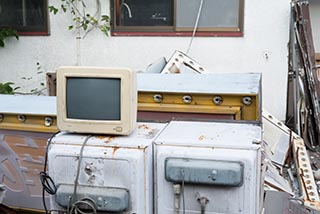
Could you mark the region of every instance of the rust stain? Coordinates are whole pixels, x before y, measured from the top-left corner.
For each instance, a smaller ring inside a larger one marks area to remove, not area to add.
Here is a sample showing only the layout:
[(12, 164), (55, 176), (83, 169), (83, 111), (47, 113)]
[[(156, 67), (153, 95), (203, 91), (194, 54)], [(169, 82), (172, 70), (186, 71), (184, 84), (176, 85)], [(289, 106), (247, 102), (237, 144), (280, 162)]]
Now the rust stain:
[(104, 139), (106, 137), (104, 136), (94, 136), (98, 139)]
[(121, 147), (114, 147), (113, 150), (112, 154), (112, 158), (114, 158), (115, 152)]
[(148, 125), (142, 124), (143, 125), (139, 125), (138, 128), (138, 129), (151, 130), (151, 129)]
[(96, 136), (97, 139), (104, 140), (105, 143), (107, 144), (111, 142), (111, 141), (115, 139), (115, 137), (113, 136)]
[(206, 137), (204, 135), (200, 135), (198, 139), (199, 141), (203, 141)]
[(115, 137), (114, 136), (110, 136), (105, 138), (105, 142), (106, 144), (111, 142), (111, 141), (115, 139)]

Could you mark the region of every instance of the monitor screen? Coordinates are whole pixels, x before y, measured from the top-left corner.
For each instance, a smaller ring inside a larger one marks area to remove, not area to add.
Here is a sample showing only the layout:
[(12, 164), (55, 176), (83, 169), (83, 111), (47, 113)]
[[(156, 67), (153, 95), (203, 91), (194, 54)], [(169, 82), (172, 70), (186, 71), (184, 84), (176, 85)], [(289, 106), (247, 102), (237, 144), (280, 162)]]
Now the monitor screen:
[(66, 99), (67, 117), (74, 119), (97, 120), (121, 120), (120, 108), (121, 110), (121, 79), (117, 78), (94, 78), (72, 77), (67, 77)]

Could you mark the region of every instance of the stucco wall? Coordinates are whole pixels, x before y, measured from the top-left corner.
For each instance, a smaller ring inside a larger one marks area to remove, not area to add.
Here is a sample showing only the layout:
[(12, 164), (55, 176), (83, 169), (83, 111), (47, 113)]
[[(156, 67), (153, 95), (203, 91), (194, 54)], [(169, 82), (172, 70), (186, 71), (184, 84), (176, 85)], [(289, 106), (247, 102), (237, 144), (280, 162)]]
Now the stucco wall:
[[(190, 38), (182, 37), (113, 37), (107, 38), (98, 31), (91, 31), (84, 40), (79, 42), (81, 48), (77, 48), (76, 33), (68, 31), (67, 27), (70, 23), (71, 18), (63, 14), (54, 16), (50, 13), (51, 36), (21, 36), (18, 42), (11, 38), (6, 44), (6, 48), (0, 50), (0, 59), (1, 65), (0, 82), (13, 81), (19, 86), (23, 86), (25, 90), (38, 86), (40, 80), (44, 78), (42, 74), (36, 75), (36, 62), (40, 63), (44, 71), (53, 70), (62, 65), (118, 66), (131, 68), (137, 70), (143, 70), (147, 65), (163, 56), (169, 58), (175, 50), (186, 51)], [(263, 107), (280, 119), (285, 119), (287, 76), (287, 49), (289, 26), (290, 0), (245, 0), (244, 36), (231, 38), (223, 37), (195, 37), (189, 55), (211, 71), (216, 72), (234, 72), (238, 73), (251, 72), (261, 72), (263, 76)], [(107, 0), (103, 0), (102, 13), (109, 13), (109, 5)], [(26, 76), (34, 76), (33, 80), (27, 81), (20, 79)], [(59, 0), (50, 0), (50, 4), (59, 5)]]
[(313, 36), (315, 51), (319, 53), (320, 51), (320, 1), (318, 0), (310, 0), (310, 11), (311, 21)]

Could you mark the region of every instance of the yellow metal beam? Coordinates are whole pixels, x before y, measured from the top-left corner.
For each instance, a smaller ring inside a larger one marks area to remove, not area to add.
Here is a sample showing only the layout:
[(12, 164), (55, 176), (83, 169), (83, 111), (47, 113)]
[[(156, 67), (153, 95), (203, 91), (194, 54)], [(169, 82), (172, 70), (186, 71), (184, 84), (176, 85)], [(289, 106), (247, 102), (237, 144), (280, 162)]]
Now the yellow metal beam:
[(1, 114), (0, 125), (0, 129), (10, 130), (31, 131), (38, 132), (53, 133), (57, 131), (56, 118), (56, 116), (33, 115), (9, 114)]
[[(243, 95), (237, 95), (193, 94), (189, 94), (192, 99), (190, 103), (185, 103), (182, 98), (186, 94), (170, 93), (161, 93), (162, 98), (161, 102), (155, 102), (154, 97), (156, 93), (146, 92), (139, 92), (138, 97), (138, 111), (168, 112), (191, 113), (222, 114), (235, 115), (235, 120), (247, 120), (256, 121), (260, 120), (259, 104), (257, 96)], [(10, 130), (31, 131), (38, 132), (53, 133), (57, 131), (56, 116), (54, 115), (31, 115), (9, 114), (0, 114), (0, 129)], [(222, 103), (218, 105), (213, 102), (214, 96), (219, 96), (223, 99)], [(242, 102), (244, 97), (249, 97), (252, 99), (250, 105), (246, 105)]]
[[(236, 114), (236, 120), (244, 120), (259, 121), (261, 117), (260, 107), (259, 100), (256, 96), (247, 95), (243, 94), (242, 95), (202, 94), (187, 94), (192, 97), (192, 101), (190, 103), (186, 103), (183, 101), (183, 97), (186, 94), (170, 93), (162, 93), (160, 94), (162, 98), (161, 102), (157, 102), (154, 100), (154, 96), (160, 93), (144, 92), (140, 92), (138, 96), (138, 110), (143, 111), (175, 112), (194, 113), (200, 113), (223, 114)], [(224, 101), (220, 104), (215, 104), (212, 99), (217, 96), (220, 96)], [(251, 99), (251, 104), (247, 105), (243, 102), (243, 98), (250, 97)]]

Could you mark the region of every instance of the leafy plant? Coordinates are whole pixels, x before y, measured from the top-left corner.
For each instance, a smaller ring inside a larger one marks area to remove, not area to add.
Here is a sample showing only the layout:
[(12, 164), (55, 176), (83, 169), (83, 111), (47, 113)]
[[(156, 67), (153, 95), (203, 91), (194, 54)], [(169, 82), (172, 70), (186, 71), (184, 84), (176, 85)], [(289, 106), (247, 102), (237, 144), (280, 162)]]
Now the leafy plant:
[(19, 36), (16, 30), (9, 28), (2, 28), (4, 29), (0, 29), (0, 47), (4, 47), (5, 45), (4, 41), (8, 38), (13, 37), (14, 37), (18, 40), (19, 40)]
[[(29, 93), (20, 93), (19, 91), (19, 94), (30, 95), (44, 95), (44, 91), (46, 90), (45, 84), (44, 82), (40, 82), (39, 85), (39, 87), (32, 88)], [(38, 61), (36, 64), (36, 73), (31, 76), (25, 77), (20, 78), (27, 81), (29, 81), (33, 80), (36, 75), (39, 75), (44, 73), (44, 70), (43, 70), (41, 65)]]
[(11, 82), (8, 82), (4, 83), (0, 83), (0, 94), (15, 94), (17, 89), (21, 88), (19, 87), (11, 87), (16, 83)]
[(94, 14), (93, 15), (88, 12), (85, 0), (61, 0), (61, 4), (60, 7), (50, 6), (49, 7), (49, 11), (53, 13), (55, 15), (60, 11), (64, 12), (65, 13), (70, 12), (72, 16), (72, 24), (68, 26), (69, 31), (70, 30), (77, 29), (81, 29), (85, 32), (83, 38), (92, 30), (95, 28), (97, 28), (107, 36), (109, 35), (108, 33), (110, 29), (110, 20), (108, 15), (101, 15), (101, 5), (100, 0), (96, 0), (96, 10)]

